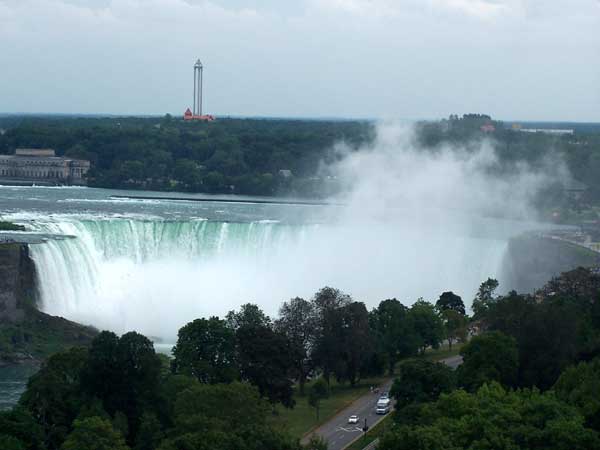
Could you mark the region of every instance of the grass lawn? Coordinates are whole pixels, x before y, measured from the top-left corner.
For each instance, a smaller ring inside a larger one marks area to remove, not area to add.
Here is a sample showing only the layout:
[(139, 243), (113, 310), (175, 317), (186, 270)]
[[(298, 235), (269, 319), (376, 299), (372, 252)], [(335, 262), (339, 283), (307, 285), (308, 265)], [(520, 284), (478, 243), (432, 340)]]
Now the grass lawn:
[(331, 385), (331, 389), (329, 397), (321, 401), (319, 416), (319, 421), (316, 417), (316, 411), (308, 403), (308, 393), (310, 382), (305, 387), (305, 391), (306, 395), (302, 396), (296, 391), (295, 395), (296, 404), (293, 410), (278, 406), (276, 410), (278, 414), (273, 416), (273, 423), (287, 431), (294, 437), (300, 438), (305, 434), (316, 427), (326, 422), (339, 411), (344, 408), (369, 391), (371, 386), (376, 386), (382, 383), (386, 379), (383, 377), (360, 380), (362, 381), (353, 387), (348, 384), (339, 384), (332, 380)]
[[(289, 432), (292, 436), (300, 438), (316, 427), (326, 422), (338, 412), (369, 391), (370, 386), (376, 386), (382, 383), (387, 377), (380, 377), (361, 380), (359, 384), (352, 387), (348, 384), (339, 384), (332, 380), (330, 396), (321, 402), (319, 421), (316, 417), (316, 411), (308, 403), (308, 394), (310, 383), (305, 386), (305, 395), (301, 397), (296, 388), (294, 397), (297, 405), (291, 410), (278, 405), (276, 409), (276, 413), (272, 418), (273, 424)], [(430, 360), (437, 360), (456, 355), (460, 352), (461, 344), (454, 344), (451, 351), (446, 344), (436, 350), (431, 349), (426, 351), (425, 355), (418, 357)]]

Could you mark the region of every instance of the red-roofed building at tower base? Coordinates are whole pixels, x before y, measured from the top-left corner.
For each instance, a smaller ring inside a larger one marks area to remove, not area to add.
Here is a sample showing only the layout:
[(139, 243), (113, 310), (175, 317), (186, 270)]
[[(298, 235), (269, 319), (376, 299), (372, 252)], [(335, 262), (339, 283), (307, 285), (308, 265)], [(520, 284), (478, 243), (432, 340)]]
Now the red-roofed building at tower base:
[(207, 114), (205, 115), (194, 115), (191, 110), (187, 108), (184, 114), (183, 119), (187, 121), (195, 120), (198, 121), (214, 121), (216, 118), (212, 115)]

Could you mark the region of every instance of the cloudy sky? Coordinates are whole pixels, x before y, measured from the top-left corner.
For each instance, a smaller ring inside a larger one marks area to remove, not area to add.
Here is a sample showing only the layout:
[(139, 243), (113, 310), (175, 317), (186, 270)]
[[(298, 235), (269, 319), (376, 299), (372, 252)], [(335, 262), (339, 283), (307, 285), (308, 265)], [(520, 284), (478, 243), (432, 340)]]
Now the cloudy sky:
[(398, 118), (438, 118), (454, 113), (486, 112), (503, 119), (600, 121), (600, 0), (122, 0), (0, 0), (0, 112), (37, 112), (147, 114), (181, 113), (192, 102), (193, 62), (199, 57), (205, 65), (205, 111), (219, 115)]

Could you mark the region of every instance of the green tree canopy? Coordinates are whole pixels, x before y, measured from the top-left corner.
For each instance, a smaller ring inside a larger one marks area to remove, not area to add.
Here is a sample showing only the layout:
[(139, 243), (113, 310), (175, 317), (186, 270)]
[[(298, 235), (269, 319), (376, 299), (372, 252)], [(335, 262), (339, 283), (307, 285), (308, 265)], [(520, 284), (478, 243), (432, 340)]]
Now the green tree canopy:
[(582, 362), (575, 366), (569, 367), (564, 371), (553, 388), (558, 398), (576, 407), (585, 418), (587, 426), (600, 432), (600, 358), (597, 358), (589, 362)]
[(235, 332), (227, 326), (226, 322), (216, 317), (212, 317), (208, 319), (197, 319), (187, 324), (179, 330), (177, 343), (173, 350), (174, 360), (174, 367), (177, 372), (192, 375), (202, 382), (207, 383), (217, 383), (230, 382), (238, 377), (238, 373), (235, 358)]
[(465, 315), (465, 307), (461, 297), (455, 294), (451, 290), (446, 292), (442, 293), (436, 303), (436, 308), (441, 312), (448, 310), (453, 310), (460, 314)]
[(413, 403), (418, 403), (436, 401), (440, 394), (452, 391), (456, 385), (455, 375), (452, 369), (443, 363), (433, 362), (420, 359), (413, 359), (401, 363), (399, 369), (399, 375), (394, 381), (390, 393), (397, 401), (397, 408), (401, 409)]
[(434, 306), (430, 303), (420, 299), (412, 305), (409, 311), (409, 316), (419, 341), (419, 347), (423, 353), (427, 347), (438, 348), (444, 336), (444, 325)]
[(536, 390), (507, 391), (495, 382), (481, 387), (476, 393), (470, 394), (462, 390), (457, 390), (449, 394), (442, 394), (436, 402), (423, 404), (414, 411), (413, 425), (398, 424), (382, 437), (378, 449), (383, 450), (454, 450), (458, 449), (489, 450), (530, 450), (534, 449), (555, 450), (587, 450), (600, 448), (600, 438), (597, 432), (584, 427), (584, 419), (575, 408), (560, 401), (551, 393), (541, 393)]
[(308, 301), (297, 297), (283, 303), (279, 311), (279, 318), (275, 323), (275, 329), (279, 332), (286, 336), (292, 347), (292, 355), (295, 362), (296, 374), (299, 384), (301, 394), (304, 394), (304, 386), (308, 372), (311, 368), (310, 359), (310, 351), (314, 344), (316, 337), (318, 322), (318, 317), (314, 303)]
[(386, 355), (389, 373), (392, 374), (397, 361), (401, 358), (416, 354), (419, 340), (408, 314), (409, 310), (396, 299), (388, 299), (381, 302), (370, 314), (371, 327), (375, 335), (378, 349)]
[(517, 344), (514, 338), (505, 335), (499, 332), (490, 332), (474, 337), (462, 348), (460, 353), (463, 358), (463, 362), (458, 369), (459, 383), (468, 389), (475, 390), (488, 381), (496, 381), (508, 387), (517, 385), (519, 364)]
[(127, 450), (129, 449), (120, 433), (114, 430), (110, 422), (99, 417), (91, 417), (84, 419), (75, 421), (73, 425), (73, 430), (69, 435), (61, 447), (61, 450)]

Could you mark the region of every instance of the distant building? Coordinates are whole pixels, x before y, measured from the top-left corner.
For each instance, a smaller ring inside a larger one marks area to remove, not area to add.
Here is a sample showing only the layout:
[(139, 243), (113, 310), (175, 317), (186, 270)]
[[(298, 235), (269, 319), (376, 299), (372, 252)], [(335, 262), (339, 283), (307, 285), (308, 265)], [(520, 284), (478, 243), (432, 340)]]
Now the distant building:
[(278, 172), (281, 177), (285, 178), (289, 178), (293, 176), (293, 174), (291, 170), (286, 169), (282, 169)]
[(521, 128), (517, 131), (531, 133), (540, 133), (556, 135), (563, 135), (574, 134), (574, 130), (572, 129), (567, 129), (533, 128)]
[(496, 129), (494, 125), (492, 124), (485, 124), (480, 127), (480, 130), (485, 133), (490, 133), (495, 132)]
[(87, 185), (85, 176), (91, 166), (89, 161), (56, 156), (54, 149), (16, 149), (15, 155), (0, 155), (0, 182), (19, 183), (34, 183), (58, 185), (62, 184), (73, 185)]
[(197, 115), (193, 114), (191, 110), (187, 108), (184, 114), (183, 119), (187, 121), (214, 121), (215, 119), (213, 115), (206, 114), (204, 115)]

